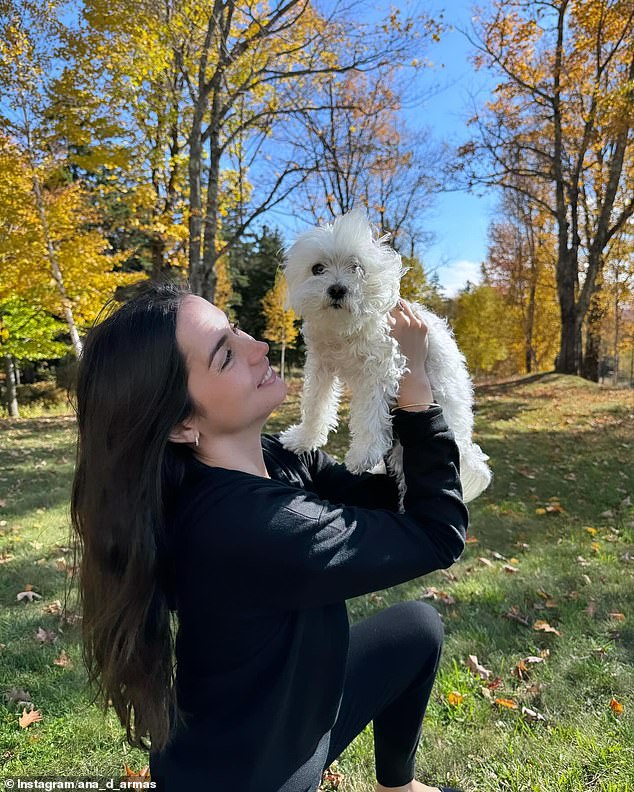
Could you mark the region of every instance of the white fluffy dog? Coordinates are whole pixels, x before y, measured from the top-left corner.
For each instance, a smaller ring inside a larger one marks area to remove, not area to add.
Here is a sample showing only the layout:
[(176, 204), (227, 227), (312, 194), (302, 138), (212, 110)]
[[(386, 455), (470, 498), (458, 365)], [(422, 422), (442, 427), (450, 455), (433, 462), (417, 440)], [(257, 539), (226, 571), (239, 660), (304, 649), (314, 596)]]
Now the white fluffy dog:
[[(346, 466), (355, 473), (373, 468), (386, 457), (388, 467), (398, 476), (402, 508), (405, 487), (402, 471), (402, 447), (397, 442), (393, 444), (390, 408), (395, 405), (400, 379), (406, 369), (406, 362), (389, 330), (388, 313), (398, 302), (400, 280), (404, 272), (399, 254), (385, 243), (387, 237), (377, 238), (363, 211), (353, 210), (329, 223), (301, 234), (286, 254), (285, 271), (288, 287), (287, 303), (303, 320), (302, 330), (307, 350), (304, 374), (301, 423), (282, 432), (280, 439), (285, 447), (296, 452), (314, 449), (325, 444), (329, 432), (338, 425), (337, 410), (343, 382), (349, 387), (351, 394), (349, 426), (352, 440), (345, 458)], [(460, 472), (465, 502), (477, 497), (490, 483), (491, 473), (486, 463), (488, 458), (472, 440), (473, 416), (473, 389), (465, 361), (445, 320), (415, 303), (411, 306), (428, 327), (429, 348), (426, 368), (434, 396), (455, 436), (460, 452)]]

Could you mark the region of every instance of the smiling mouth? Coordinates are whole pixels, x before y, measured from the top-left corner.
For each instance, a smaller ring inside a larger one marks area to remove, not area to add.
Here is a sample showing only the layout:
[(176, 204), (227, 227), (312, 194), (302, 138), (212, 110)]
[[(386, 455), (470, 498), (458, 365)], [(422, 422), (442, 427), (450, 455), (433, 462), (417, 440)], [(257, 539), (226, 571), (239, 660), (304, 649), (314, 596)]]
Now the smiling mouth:
[(275, 373), (270, 365), (269, 366), (266, 373), (261, 381), (258, 386), (259, 387), (265, 384), (271, 380), (275, 375)]

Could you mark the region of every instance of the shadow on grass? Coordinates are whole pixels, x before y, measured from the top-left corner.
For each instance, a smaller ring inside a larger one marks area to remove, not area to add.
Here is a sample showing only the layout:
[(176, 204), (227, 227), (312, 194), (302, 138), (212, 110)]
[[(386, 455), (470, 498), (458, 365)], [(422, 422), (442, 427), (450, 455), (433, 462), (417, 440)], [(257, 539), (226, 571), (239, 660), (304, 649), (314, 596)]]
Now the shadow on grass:
[(0, 454), (0, 474), (4, 480), (0, 481), (1, 498), (5, 503), (1, 513), (6, 518), (19, 519), (33, 513), (39, 508), (56, 508), (68, 504), (70, 496), (70, 484), (75, 461), (75, 420), (73, 416), (54, 416), (49, 418), (8, 420), (0, 420), (0, 431), (4, 436), (3, 448)]

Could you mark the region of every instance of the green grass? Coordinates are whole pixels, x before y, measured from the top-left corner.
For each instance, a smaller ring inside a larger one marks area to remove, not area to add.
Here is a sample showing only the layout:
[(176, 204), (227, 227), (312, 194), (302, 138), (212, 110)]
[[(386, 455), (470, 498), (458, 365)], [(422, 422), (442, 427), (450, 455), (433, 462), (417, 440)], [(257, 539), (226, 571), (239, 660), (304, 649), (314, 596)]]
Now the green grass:
[[(478, 389), (477, 439), (490, 456), (495, 479), (489, 490), (470, 505), (472, 542), (454, 568), (348, 602), (352, 622), (400, 600), (421, 598), (431, 586), (450, 597), (431, 600), (443, 616), (447, 634), (443, 659), (426, 718), (418, 758), (418, 777), (425, 782), (450, 784), (471, 792), (634, 792), (634, 513), (628, 499), (633, 492), (634, 393), (557, 375), (546, 375)], [(21, 730), (16, 703), (0, 702), (0, 758), (5, 775), (121, 775), (124, 763), (136, 770), (147, 764), (147, 755), (129, 747), (111, 709), (105, 719), (90, 701), (81, 662), (78, 625), (60, 623), (60, 617), (45, 610), (63, 597), (68, 551), (68, 497), (74, 457), (74, 422), (71, 416), (50, 415), (0, 423), (0, 694), (13, 687), (25, 689), (44, 719)], [(371, 724), (331, 767), (341, 777), (338, 786), (326, 781), (324, 790), (367, 792), (375, 788)], [(287, 402), (265, 428), (273, 432), (297, 418), (299, 385), (293, 382)], [(472, 654), (500, 680), (497, 690), (482, 692), (486, 684), (467, 669), (467, 657)], [(529, 665), (529, 677), (521, 680), (511, 672), (523, 657), (542, 654), (542, 662)], [(332, 435), (327, 450), (341, 459), (348, 443), (345, 430)], [(16, 596), (29, 583), (43, 598), (32, 603), (16, 602)], [(42, 645), (33, 637), (39, 627), (57, 632), (56, 642)], [(543, 619), (562, 634), (539, 632), (531, 627)], [(72, 669), (53, 664), (63, 648), (72, 661)], [(514, 700), (519, 708), (510, 710), (492, 702), (496, 697)], [(522, 713), (522, 705), (546, 718), (535, 722)], [(615, 714), (609, 705), (613, 698), (623, 705), (623, 713)], [(452, 692), (463, 696), (459, 704), (448, 697)], [(505, 572), (505, 563), (519, 571)]]

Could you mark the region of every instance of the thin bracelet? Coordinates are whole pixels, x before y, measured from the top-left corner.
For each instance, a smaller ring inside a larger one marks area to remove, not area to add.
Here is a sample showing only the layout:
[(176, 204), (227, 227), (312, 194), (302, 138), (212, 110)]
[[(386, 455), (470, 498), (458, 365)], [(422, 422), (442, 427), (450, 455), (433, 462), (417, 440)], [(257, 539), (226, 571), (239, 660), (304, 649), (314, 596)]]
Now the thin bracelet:
[(437, 403), (417, 403), (413, 404), (409, 404), (395, 407), (391, 408), (390, 412), (394, 412), (396, 410), (401, 410), (412, 407), (424, 407), (441, 406)]

